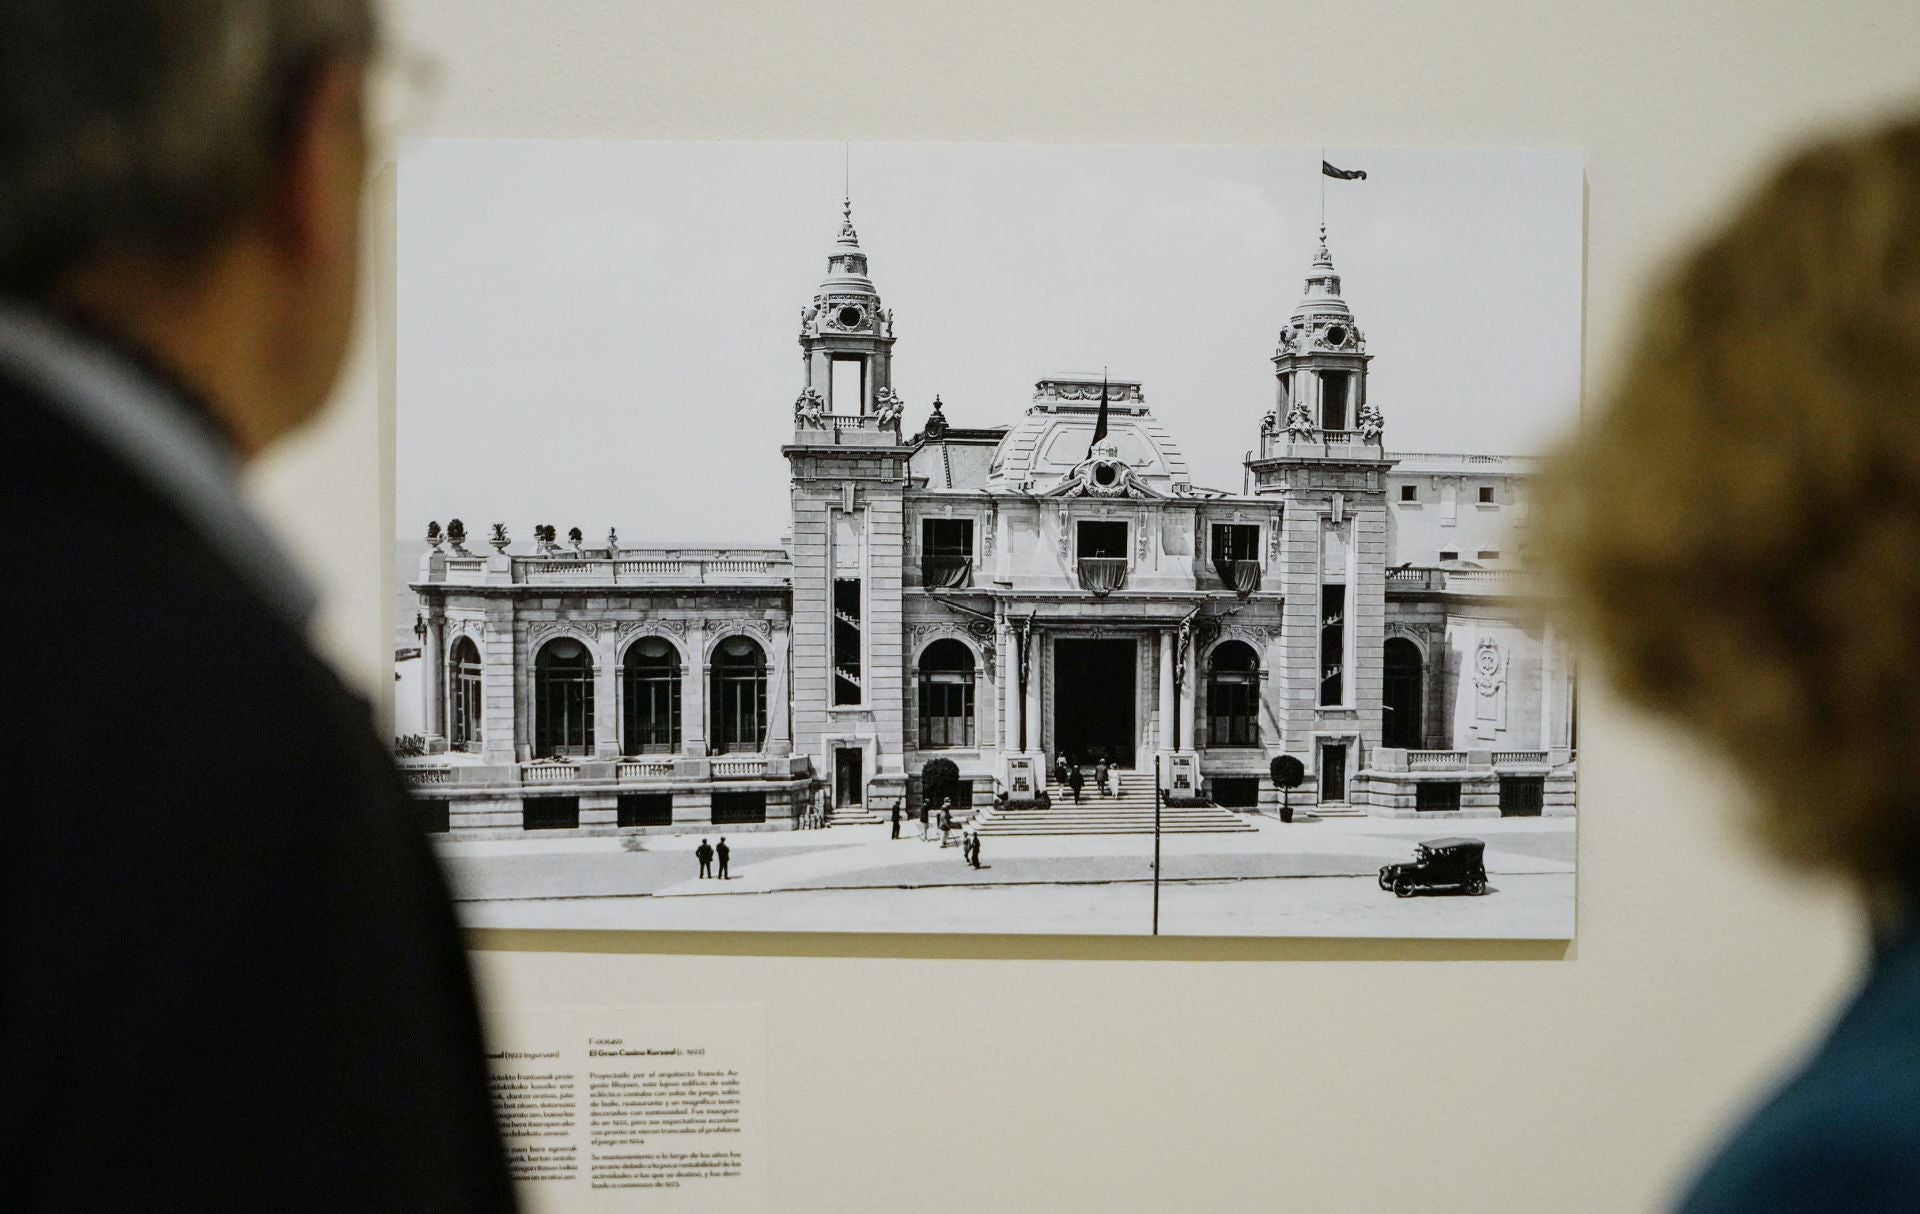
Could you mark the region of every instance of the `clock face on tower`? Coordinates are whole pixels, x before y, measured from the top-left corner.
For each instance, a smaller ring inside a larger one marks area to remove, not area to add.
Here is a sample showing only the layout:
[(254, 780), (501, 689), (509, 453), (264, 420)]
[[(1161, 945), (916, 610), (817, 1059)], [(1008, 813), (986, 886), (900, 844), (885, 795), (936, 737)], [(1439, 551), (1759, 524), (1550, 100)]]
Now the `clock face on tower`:
[(1325, 342), (1330, 347), (1338, 348), (1346, 344), (1348, 333), (1347, 329), (1343, 326), (1337, 324), (1328, 327), (1325, 331)]
[(839, 327), (850, 330), (859, 328), (864, 321), (865, 315), (864, 309), (857, 305), (842, 305), (835, 314), (835, 322)]

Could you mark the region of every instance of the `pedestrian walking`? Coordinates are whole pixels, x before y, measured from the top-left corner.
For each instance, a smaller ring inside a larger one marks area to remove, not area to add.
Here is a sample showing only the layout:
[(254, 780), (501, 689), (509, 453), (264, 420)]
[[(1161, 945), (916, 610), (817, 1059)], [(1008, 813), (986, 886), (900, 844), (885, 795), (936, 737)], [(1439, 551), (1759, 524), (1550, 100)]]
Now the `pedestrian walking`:
[(924, 800), (919, 808), (918, 815), (920, 838), (923, 842), (927, 839), (929, 828), (929, 806)]
[(1067, 780), (1068, 776), (1069, 763), (1064, 753), (1059, 753), (1056, 758), (1055, 770), (1057, 782), (1064, 784)]
[(940, 813), (938, 823), (941, 839), (941, 848), (948, 846), (948, 837), (952, 824), (951, 816), (948, 810), (943, 807)]
[(976, 830), (971, 834), (969, 864), (976, 870), (981, 867), (980, 861), (981, 841), (979, 832)]
[(896, 841), (900, 836), (900, 830), (902, 818), (902, 809), (900, 801), (896, 800), (891, 812), (891, 838)]
[(1108, 763), (1103, 757), (1098, 763), (1096, 770), (1096, 780), (1098, 791), (1103, 797), (1111, 795), (1109, 781), (1110, 771)]
[(1072, 791), (1074, 802), (1080, 804), (1082, 797), (1082, 790), (1085, 780), (1084, 772), (1077, 763), (1070, 767), (1066, 782)]
[(722, 880), (728, 879), (729, 875), (728, 867), (731, 851), (724, 837), (721, 837), (717, 845), (716, 854), (718, 861), (718, 878)]
[(715, 852), (704, 837), (696, 849), (695, 854), (699, 864), (699, 877), (703, 879), (712, 877), (711, 867)]

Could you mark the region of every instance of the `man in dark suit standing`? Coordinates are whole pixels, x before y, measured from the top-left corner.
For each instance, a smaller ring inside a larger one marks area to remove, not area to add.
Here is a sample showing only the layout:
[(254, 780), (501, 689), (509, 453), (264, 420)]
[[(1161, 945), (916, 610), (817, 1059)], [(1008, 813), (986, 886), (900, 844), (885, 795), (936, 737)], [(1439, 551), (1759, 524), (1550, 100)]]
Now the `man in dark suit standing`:
[(694, 852), (699, 865), (699, 878), (706, 879), (712, 877), (712, 864), (714, 856), (714, 849), (704, 837)]
[(729, 876), (728, 867), (731, 851), (724, 837), (721, 837), (715, 849), (715, 854), (718, 861), (718, 878), (724, 880)]
[(0, 8), (0, 525), (20, 574), (10, 584), (9, 742), (18, 755), (0, 792), (7, 869), (0, 879), (0, 1169), (8, 1210), (299, 1209), (466, 1212), (511, 1210), (514, 1199), (490, 1104), (481, 1029), (464, 952), (443, 881), (369, 709), (315, 654), (306, 635), (314, 596), (238, 493), (240, 466), (318, 413), (343, 362), (353, 321), (369, 138), (363, 100), (378, 47), (370, 0), (10, 0)]

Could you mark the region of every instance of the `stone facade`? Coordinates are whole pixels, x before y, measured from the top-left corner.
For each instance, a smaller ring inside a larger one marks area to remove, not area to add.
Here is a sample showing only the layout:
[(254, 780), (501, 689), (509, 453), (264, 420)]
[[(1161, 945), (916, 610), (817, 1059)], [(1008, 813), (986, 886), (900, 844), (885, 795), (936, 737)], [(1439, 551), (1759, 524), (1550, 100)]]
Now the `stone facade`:
[(1271, 810), (1282, 798), (1267, 775), (1275, 756), (1298, 756), (1308, 776), (1286, 799), (1319, 812), (1433, 816), (1573, 812), (1573, 665), (1512, 564), (1524, 542), (1528, 462), (1512, 457), (1389, 453), (1383, 414), (1367, 396), (1369, 353), (1323, 239), (1300, 304), (1274, 350), (1276, 394), (1237, 495), (1200, 486), (1137, 381), (1062, 375), (1039, 380), (1026, 415), (1010, 427), (955, 429), (940, 408), (910, 437), (892, 383), (893, 320), (873, 283), (848, 208), (824, 278), (800, 318), (801, 377), (789, 443), (791, 531), (783, 549), (718, 550), (559, 542), (548, 527), (520, 552), (500, 534), (484, 557), (435, 525), (419, 576), (424, 753), (405, 762), (415, 788), (454, 833), (736, 830), (793, 826), (813, 809), (860, 817), (913, 799), (915, 773), (933, 756), (952, 758), (978, 800), (1000, 792), (1016, 803), (1044, 796), (1058, 758), (1160, 768), (1169, 796)]

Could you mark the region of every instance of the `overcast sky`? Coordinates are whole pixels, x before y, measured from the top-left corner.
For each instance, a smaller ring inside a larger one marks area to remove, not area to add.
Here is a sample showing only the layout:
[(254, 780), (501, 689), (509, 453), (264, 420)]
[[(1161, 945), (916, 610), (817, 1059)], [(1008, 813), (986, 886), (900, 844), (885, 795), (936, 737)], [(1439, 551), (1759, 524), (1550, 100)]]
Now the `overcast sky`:
[[(624, 542), (776, 544), (787, 527), (785, 442), (803, 375), (796, 332), (839, 227), (843, 172), (842, 144), (448, 141), (409, 144), (399, 164), (397, 518), (403, 538), (457, 515), (475, 532), (499, 520), (523, 543), (536, 522), (582, 527), (591, 542), (616, 525)], [(883, 304), (896, 314), (894, 380), (917, 430), (937, 392), (955, 426), (1009, 425), (1026, 410), (1037, 378), (1087, 369), (1143, 381), (1147, 402), (1183, 447), (1197, 483), (1238, 491), (1242, 461), (1273, 398), (1274, 337), (1298, 301), (1316, 243), (1322, 188), (1320, 148), (854, 144), (850, 152), (854, 220)], [(1368, 179), (1324, 182), (1329, 246), (1373, 358), (1369, 396), (1385, 413), (1388, 450), (1535, 453), (1574, 418), (1579, 383), (1582, 240), (1582, 170), (1578, 151), (1328, 148), (1325, 158)]]

